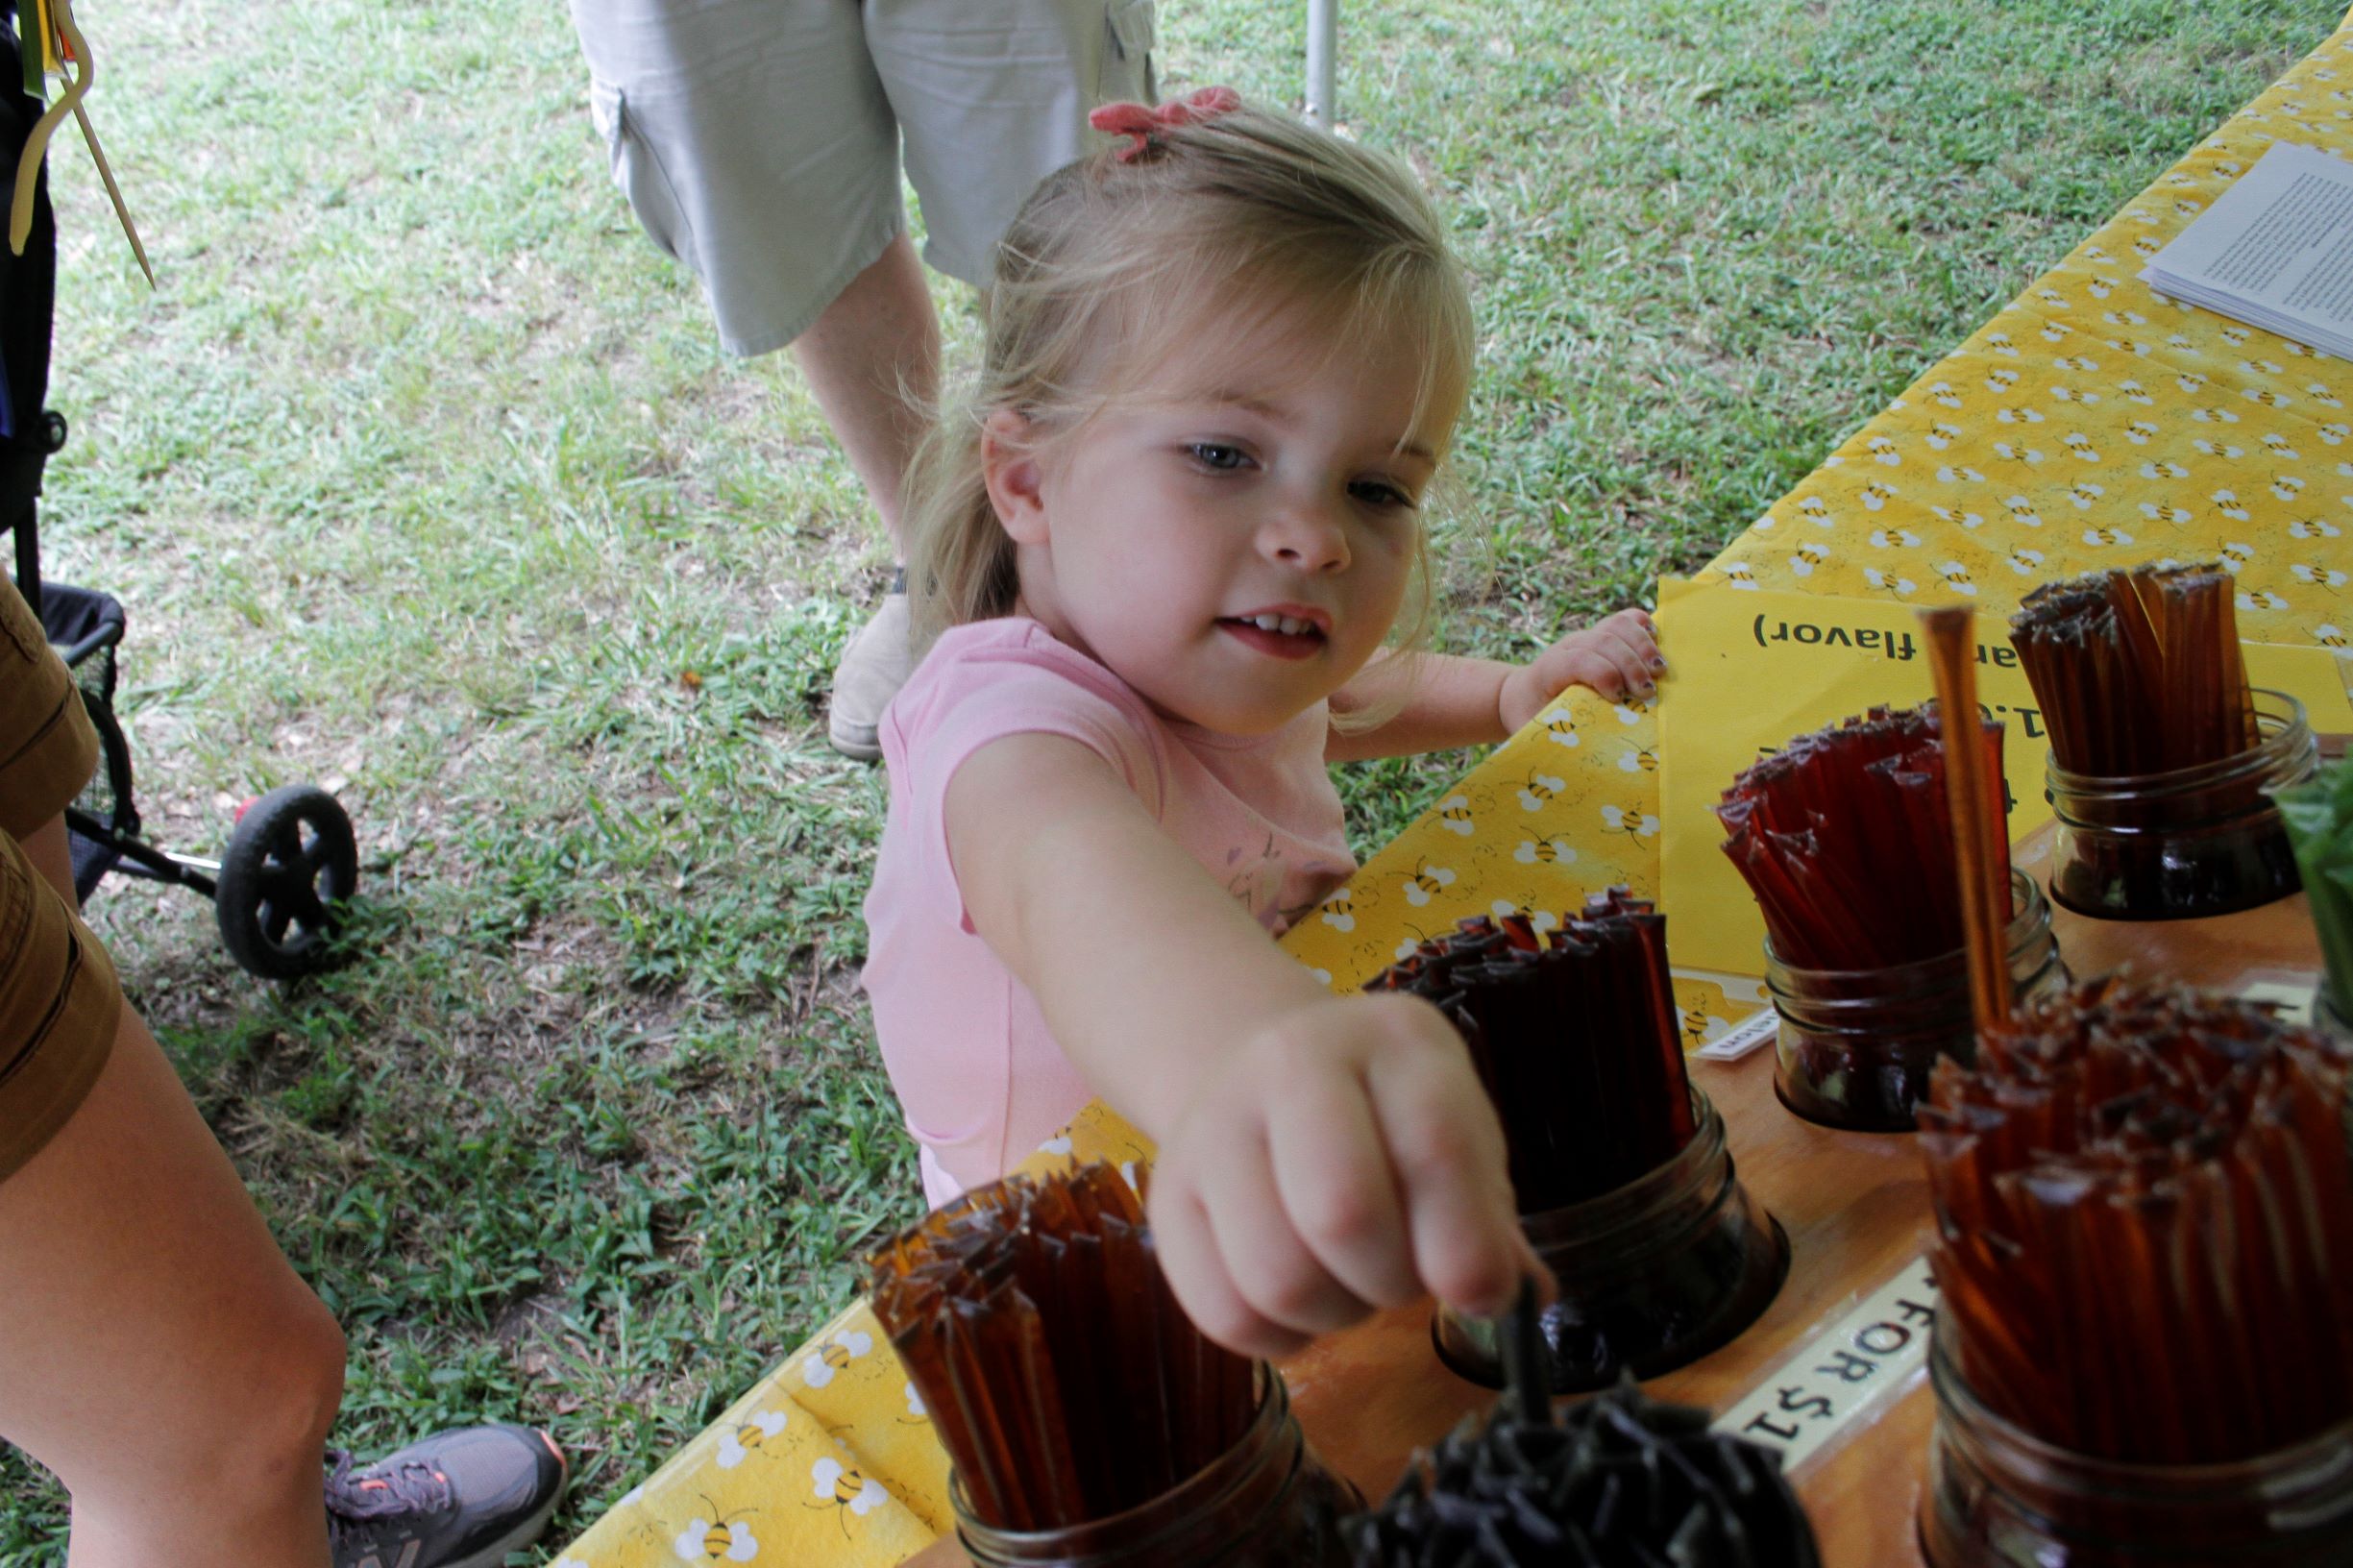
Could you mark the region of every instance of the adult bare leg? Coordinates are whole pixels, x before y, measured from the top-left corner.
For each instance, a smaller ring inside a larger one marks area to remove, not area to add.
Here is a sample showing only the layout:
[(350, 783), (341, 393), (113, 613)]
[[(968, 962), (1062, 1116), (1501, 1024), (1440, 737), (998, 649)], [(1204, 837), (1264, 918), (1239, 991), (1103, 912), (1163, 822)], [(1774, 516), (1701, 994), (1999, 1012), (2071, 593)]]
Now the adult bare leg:
[(924, 429), (926, 412), (938, 390), (941, 333), (921, 263), (903, 230), (791, 346), (797, 363), (881, 518), (896, 558), (905, 558), (900, 507), (903, 472)]
[(339, 1328), (277, 1248), (246, 1190), (142, 1021), (126, 1005), (110, 1058), (84, 1105), (41, 1151), (0, 1187), (0, 1434), (56, 1472), (73, 1497), (69, 1568), (321, 1568), (329, 1555), (321, 1484), (321, 1452), (341, 1394), (345, 1347)]

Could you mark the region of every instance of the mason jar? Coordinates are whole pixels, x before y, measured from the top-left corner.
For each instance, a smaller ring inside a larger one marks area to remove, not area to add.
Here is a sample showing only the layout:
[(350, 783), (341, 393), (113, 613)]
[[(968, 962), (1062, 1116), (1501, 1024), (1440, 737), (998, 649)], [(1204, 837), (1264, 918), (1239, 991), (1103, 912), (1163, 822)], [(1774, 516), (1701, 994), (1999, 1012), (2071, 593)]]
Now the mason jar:
[[(1778, 1017), (1775, 1087), (1781, 1103), (1803, 1119), (1847, 1130), (1912, 1132), (1936, 1059), (1950, 1055), (1966, 1066), (1974, 1060), (1974, 1026), (1965, 949), (1900, 966), (1863, 970), (1806, 970), (1783, 963), (1768, 938), (1765, 946), (1765, 984)], [(2011, 871), (2012, 916), (2004, 936), (2013, 994), (2022, 1003), (2069, 983), (2052, 927), (2050, 907), (2031, 876)]]
[(1929, 1364), (1937, 1408), (1919, 1521), (1923, 1551), (1931, 1568), (2343, 1568), (2353, 1561), (2353, 1420), (2276, 1452), (2232, 1462), (2185, 1465), (2125, 1463), (2071, 1453), (2043, 1442), (1986, 1408), (1962, 1380), (1945, 1352), (1941, 1330), (1932, 1341)]
[(1003, 1531), (974, 1519), (960, 1480), (951, 1476), (950, 1495), (960, 1541), (977, 1568), (1347, 1568), (1351, 1560), (1336, 1526), (1337, 1518), (1364, 1507), (1360, 1492), (1324, 1467), (1306, 1444), (1279, 1373), (1262, 1365), (1260, 1405), (1251, 1422), (1232, 1448), (1185, 1482), (1137, 1507), (1102, 1519), (1062, 1528), (1029, 1531)]
[(2279, 809), (2265, 792), (2303, 782), (2317, 769), (2317, 748), (2301, 702), (2285, 693), (2260, 688), (2251, 693), (2260, 740), (2251, 749), (2217, 761), (2160, 773), (2107, 778), (2071, 773), (2047, 758), (2047, 786), (2057, 820), (2050, 881), (2050, 896), (2070, 911), (2099, 918), (2149, 920), (2222, 915), (2261, 905), (2298, 891), (2300, 880)]
[[(1551, 1354), (1555, 1392), (1588, 1391), (1612, 1384), (1626, 1369), (1644, 1380), (1687, 1363), (1729, 1341), (1760, 1315), (1788, 1273), (1789, 1248), (1783, 1232), (1737, 1178), (1723, 1121), (1704, 1093), (1692, 1090), (1696, 1132), (1679, 1154), (1643, 1176), (1597, 1198), (1521, 1217), (1523, 1230), (1558, 1283), (1558, 1297), (1541, 1314), (1541, 1327)], [(1441, 1305), (1433, 1325), (1440, 1359), (1460, 1375), (1491, 1387), (1505, 1384), (1498, 1325)]]

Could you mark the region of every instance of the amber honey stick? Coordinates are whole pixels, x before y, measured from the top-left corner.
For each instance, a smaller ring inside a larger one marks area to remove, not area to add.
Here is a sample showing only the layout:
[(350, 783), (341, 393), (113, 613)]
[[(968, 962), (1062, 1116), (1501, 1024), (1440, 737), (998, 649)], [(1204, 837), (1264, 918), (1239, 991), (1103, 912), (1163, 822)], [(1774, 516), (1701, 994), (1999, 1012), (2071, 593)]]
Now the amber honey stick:
[[(1980, 1034), (2004, 1026), (2012, 1001), (2005, 930), (2010, 919), (2009, 858), (2002, 820), (1989, 805), (1998, 782), (1988, 779), (1984, 747), (1972, 744), (1967, 725), (1948, 725), (1941, 746), (1949, 787), (1947, 793), (1975, 1025)], [(1974, 667), (1973, 611), (1966, 606), (1946, 606), (1919, 611), (1942, 714), (1975, 715), (1978, 711)]]

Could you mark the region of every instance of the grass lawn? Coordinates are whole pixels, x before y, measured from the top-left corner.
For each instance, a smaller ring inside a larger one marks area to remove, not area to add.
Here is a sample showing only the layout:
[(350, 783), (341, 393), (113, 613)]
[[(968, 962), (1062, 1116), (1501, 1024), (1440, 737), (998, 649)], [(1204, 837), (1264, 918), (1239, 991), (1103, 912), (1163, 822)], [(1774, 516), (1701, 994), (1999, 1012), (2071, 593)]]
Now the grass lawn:
[[(74, 427), (44, 504), (52, 574), (115, 592), (133, 612), (123, 702), (153, 837), (211, 853), (238, 798), (303, 777), (337, 790), (359, 826), (365, 892), (354, 965), (325, 981), (280, 991), (229, 964), (202, 899), (112, 881), (91, 910), (125, 976), (298, 1265), (351, 1333), (350, 1390), (337, 1441), (365, 1453), (481, 1416), (550, 1424), (576, 1458), (577, 1482), (549, 1543), (575, 1533), (852, 1293), (859, 1253), (920, 1203), (855, 979), (883, 779), (826, 749), (821, 720), (832, 658), (887, 575), (858, 487), (786, 356), (726, 361), (695, 286), (646, 242), (606, 178), (564, 8), (179, 0), (86, 17), (102, 74), (91, 106), (163, 284), (145, 290), (70, 127), (53, 156), (63, 234), (53, 404)], [(1484, 358), (1463, 447), (1471, 514), (1453, 528), (1442, 646), (1496, 653), (1640, 596), (1657, 572), (1699, 565), (1908, 380), (2334, 27), (2342, 0), (1437, 0), (1344, 8), (1342, 106), (1357, 135), (1409, 157), (1440, 195), (1477, 277)], [(1163, 80), (1296, 101), (1303, 7), (1164, 0)], [(1345, 784), (1359, 847), (1371, 849), (1472, 759), (1458, 754), (1353, 770)], [(31, 1465), (0, 1448), (0, 1568), (61, 1559), (62, 1499)], [(955, 348), (972, 346), (969, 302), (942, 288)]]

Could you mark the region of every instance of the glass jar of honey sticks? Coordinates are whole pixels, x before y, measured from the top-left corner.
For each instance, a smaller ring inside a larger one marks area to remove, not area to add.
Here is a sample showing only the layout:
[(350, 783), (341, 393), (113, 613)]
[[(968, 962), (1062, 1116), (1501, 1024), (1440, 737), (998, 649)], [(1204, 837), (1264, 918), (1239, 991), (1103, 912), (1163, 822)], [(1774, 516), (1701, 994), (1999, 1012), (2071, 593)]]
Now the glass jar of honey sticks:
[[(1581, 1392), (1607, 1386), (1627, 1371), (1645, 1379), (1687, 1363), (1729, 1341), (1763, 1312), (1787, 1274), (1790, 1253), (1784, 1233), (1737, 1179), (1723, 1121), (1703, 1092), (1690, 1090), (1696, 1129), (1686, 1145), (1662, 1166), (1598, 1197), (1521, 1217), (1524, 1232), (1559, 1285), (1557, 1299), (1539, 1315), (1556, 1392)], [(1489, 1386), (1503, 1386), (1505, 1369), (1497, 1324), (1440, 1307), (1433, 1331), (1441, 1357), (1456, 1372)]]
[(1182, 1311), (1162, 1271), (1139, 1193), (1112, 1167), (1095, 1162), (1062, 1174), (1014, 1177), (969, 1191), (889, 1242), (870, 1260), (870, 1302), (952, 1461), (951, 1499), (966, 1547), (978, 1563), (1153, 1568), (1213, 1563), (1243, 1568), (1345, 1563), (1335, 1515), (1361, 1505), (1355, 1489), (1324, 1469), (1304, 1444), (1279, 1374), (1211, 1342)]
[(2249, 694), (2259, 739), (2256, 746), (2233, 755), (2170, 772), (2102, 778), (2071, 772), (2059, 765), (2055, 748), (2047, 764), (2047, 783), (2057, 821), (2050, 876), (2050, 896), (2073, 912), (2102, 918), (2149, 920), (2216, 916), (2252, 908), (2297, 892), (2300, 879), (2278, 808), (2265, 792), (2301, 783), (2314, 775), (2318, 752), (2301, 702), (2284, 693), (2254, 687)]
[(2079, 983), (1980, 1034), (1975, 1066), (1940, 1063), (1921, 1113), (1921, 1140), (1936, 1219), (1928, 1251), (1943, 1296), (1931, 1356), (1938, 1414), (1920, 1535), (1933, 1568), (2317, 1567), (2353, 1558), (2353, 1163), (2344, 1121), (2353, 1055), (2316, 1030), (2292, 1026), (2252, 1003), (2111, 978)]
[(2353, 1421), (2271, 1453), (2238, 1461), (2199, 1464), (2121, 1463), (2070, 1452), (2040, 1440), (1985, 1407), (1953, 1367), (1941, 1329), (1932, 1343), (1930, 1369), (1937, 1409), (1920, 1522), (1923, 1550), (1932, 1568), (2332, 1568), (2353, 1563)]
[(1115, 1516), (1045, 1530), (1023, 1531), (998, 1528), (976, 1518), (959, 1480), (951, 1480), (950, 1493), (962, 1543), (977, 1568), (1287, 1568), (1347, 1564), (1350, 1559), (1336, 1527), (1338, 1517), (1363, 1507), (1357, 1489), (1326, 1472), (1306, 1445), (1281, 1378), (1262, 1367), (1262, 1396), (1256, 1414), (1232, 1447), (1174, 1488)]
[[(1961, 950), (1905, 965), (1860, 970), (1809, 969), (1786, 964), (1767, 938), (1765, 985), (1780, 1019), (1777, 1042), (1776, 1092), (1785, 1106), (1804, 1119), (1848, 1130), (1910, 1133), (1935, 1064), (1941, 1056), (1973, 1059), (1974, 1035), (1966, 956)], [(2013, 916), (2005, 933), (2010, 981), (2022, 1002), (2046, 993), (2068, 981), (2051, 924), (2050, 908), (2035, 882), (2022, 872), (2010, 872)]]

